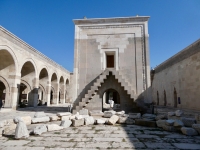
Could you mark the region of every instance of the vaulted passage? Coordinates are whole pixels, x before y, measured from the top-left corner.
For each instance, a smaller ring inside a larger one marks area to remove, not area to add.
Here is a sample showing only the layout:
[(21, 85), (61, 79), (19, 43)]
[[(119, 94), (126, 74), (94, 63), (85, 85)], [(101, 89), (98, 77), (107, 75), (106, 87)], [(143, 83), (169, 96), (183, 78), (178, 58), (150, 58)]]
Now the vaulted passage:
[(2, 99), (3, 103), (3, 107), (4, 107), (6, 95), (6, 88), (3, 82), (0, 80), (0, 99)]

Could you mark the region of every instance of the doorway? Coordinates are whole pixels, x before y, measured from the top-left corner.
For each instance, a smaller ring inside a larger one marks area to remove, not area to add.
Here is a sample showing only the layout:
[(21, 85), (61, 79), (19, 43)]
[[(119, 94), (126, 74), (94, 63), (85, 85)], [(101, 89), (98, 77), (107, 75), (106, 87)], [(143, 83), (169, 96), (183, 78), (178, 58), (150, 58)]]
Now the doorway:
[(114, 68), (114, 55), (106, 55), (107, 63), (106, 67), (107, 65), (107, 68)]

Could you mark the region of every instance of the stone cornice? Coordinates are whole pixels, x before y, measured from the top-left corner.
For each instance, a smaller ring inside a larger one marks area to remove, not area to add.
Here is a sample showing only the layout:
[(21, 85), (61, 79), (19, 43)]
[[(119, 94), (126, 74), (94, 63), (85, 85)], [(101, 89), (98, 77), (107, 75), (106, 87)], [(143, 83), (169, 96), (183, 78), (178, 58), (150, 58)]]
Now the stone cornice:
[(135, 24), (137, 25), (130, 24), (132, 25), (105, 25), (91, 26), (80, 26), (81, 29), (98, 29), (113, 28), (129, 28), (138, 27), (142, 27), (142, 25), (140, 24)]
[(99, 18), (83, 19), (74, 19), (73, 21), (75, 25), (80, 25), (95, 24), (104, 24), (119, 23), (123, 23), (121, 22), (126, 23), (140, 22), (144, 22), (149, 21), (147, 20), (151, 17), (147, 16), (137, 16), (135, 17), (127, 17), (111, 18)]
[(157, 73), (177, 63), (199, 52), (200, 52), (200, 39), (198, 39), (198, 40), (188, 46), (176, 54), (165, 61), (155, 68), (154, 67), (155, 73)]
[[(57, 68), (58, 68), (67, 73), (71, 73), (70, 72), (60, 65), (54, 61), (52, 60), (48, 57), (39, 51), (28, 44), (12, 33), (7, 30), (1, 26), (0, 25), (0, 30), (4, 33), (9, 36), (13, 39), (15, 40), (24, 46), (28, 48), (29, 52), (35, 55), (37, 54), (40, 58), (41, 57), (46, 61)], [(19, 44), (18, 46), (20, 46)]]

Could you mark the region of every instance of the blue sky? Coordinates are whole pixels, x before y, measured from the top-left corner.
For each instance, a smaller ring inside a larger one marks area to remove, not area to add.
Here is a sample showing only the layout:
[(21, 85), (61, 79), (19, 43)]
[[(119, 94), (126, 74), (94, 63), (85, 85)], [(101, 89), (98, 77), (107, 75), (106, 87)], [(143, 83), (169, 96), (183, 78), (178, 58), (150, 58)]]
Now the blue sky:
[(200, 38), (200, 0), (72, 0), (0, 0), (0, 25), (8, 30), (41, 52), (70, 71), (73, 72), (74, 46), (74, 25), (72, 21), (74, 19), (81, 19), (85, 16), (89, 18), (127, 17), (139, 15), (140, 16), (150, 16), (149, 24), (150, 44), (149, 42), (150, 50), (150, 64), (153, 68), (198, 39)]

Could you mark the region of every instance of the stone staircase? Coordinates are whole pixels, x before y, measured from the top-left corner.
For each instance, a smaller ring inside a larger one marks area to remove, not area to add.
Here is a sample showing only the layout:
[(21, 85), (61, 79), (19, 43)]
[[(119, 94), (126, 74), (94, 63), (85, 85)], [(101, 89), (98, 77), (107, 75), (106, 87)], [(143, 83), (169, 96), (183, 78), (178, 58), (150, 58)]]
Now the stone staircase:
[(80, 110), (84, 108), (90, 103), (93, 98), (97, 93), (98, 90), (101, 85), (102, 84), (103, 84), (105, 79), (107, 79), (107, 77), (109, 74), (110, 73), (115, 76), (115, 77), (127, 93), (134, 102), (135, 97), (135, 93), (131, 86), (122, 75), (120, 75), (119, 71), (117, 71), (114, 69), (107, 69), (101, 74), (100, 74), (98, 78), (94, 81), (92, 85), (89, 89), (84, 96), (85, 97), (80, 98), (80, 100), (78, 102), (74, 103), (73, 110), (73, 114), (74, 114)]

